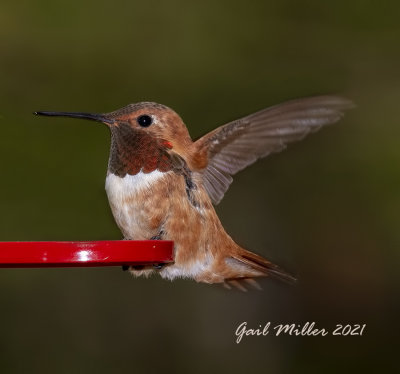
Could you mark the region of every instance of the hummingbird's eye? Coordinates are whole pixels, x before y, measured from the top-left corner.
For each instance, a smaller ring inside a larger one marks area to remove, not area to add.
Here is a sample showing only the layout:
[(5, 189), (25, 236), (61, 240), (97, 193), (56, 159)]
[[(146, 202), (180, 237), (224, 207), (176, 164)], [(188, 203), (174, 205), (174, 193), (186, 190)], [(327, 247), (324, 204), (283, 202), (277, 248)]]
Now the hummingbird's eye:
[(142, 127), (146, 127), (150, 126), (153, 122), (153, 118), (148, 115), (142, 115), (137, 118), (137, 120), (138, 124)]

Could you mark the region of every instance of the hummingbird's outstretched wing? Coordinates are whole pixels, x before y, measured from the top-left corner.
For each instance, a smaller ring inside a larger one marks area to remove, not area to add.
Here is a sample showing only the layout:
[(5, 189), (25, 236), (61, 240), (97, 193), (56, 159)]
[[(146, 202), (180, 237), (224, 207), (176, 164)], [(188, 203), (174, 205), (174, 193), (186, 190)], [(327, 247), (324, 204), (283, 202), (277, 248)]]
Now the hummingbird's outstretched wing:
[(317, 131), (321, 127), (338, 121), (343, 115), (344, 110), (352, 108), (353, 104), (350, 100), (335, 96), (318, 96), (289, 101), (260, 111), (240, 119), (219, 127), (196, 141), (198, 150), (208, 149), (208, 164), (203, 174), (205, 187), (213, 203), (218, 205), (232, 181), (232, 176), (257, 160), (270, 154), (285, 149), (288, 143), (302, 139), (309, 133)]

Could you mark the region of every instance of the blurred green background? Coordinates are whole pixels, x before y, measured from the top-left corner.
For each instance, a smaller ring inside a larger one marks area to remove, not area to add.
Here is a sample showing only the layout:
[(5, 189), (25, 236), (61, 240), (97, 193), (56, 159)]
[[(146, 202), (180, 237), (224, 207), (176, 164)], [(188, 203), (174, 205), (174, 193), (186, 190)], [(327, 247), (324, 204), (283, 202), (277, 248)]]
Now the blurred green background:
[[(240, 173), (217, 210), (226, 229), (239, 243), (265, 256), (298, 275), (300, 280), (296, 288), (265, 280), (262, 292), (243, 293), (183, 280), (172, 283), (158, 279), (134, 279), (118, 268), (0, 270), (1, 319), (0, 366), (1, 373), (82, 373), (155, 372), (196, 373), (211, 372), (334, 373), (386, 371), (398, 363), (393, 350), (398, 346), (400, 211), (400, 123), (400, 35), (400, 3), (364, 1), (200, 1), (16, 1), (2, 0), (0, 7), (0, 153), (2, 176), (0, 187), (0, 240), (89, 240), (122, 238), (110, 212), (104, 189), (109, 143), (108, 128), (99, 124), (75, 120), (38, 118), (30, 114), (36, 110), (108, 112), (130, 103), (144, 100), (161, 102), (175, 109), (184, 119), (195, 138), (221, 124), (284, 100), (317, 94), (340, 93), (354, 100), (358, 105), (341, 122)], [(243, 320), (253, 329), (269, 321), (273, 324), (313, 321), (331, 331), (337, 323), (367, 324), (363, 337), (249, 337), (236, 345), (234, 331)]]

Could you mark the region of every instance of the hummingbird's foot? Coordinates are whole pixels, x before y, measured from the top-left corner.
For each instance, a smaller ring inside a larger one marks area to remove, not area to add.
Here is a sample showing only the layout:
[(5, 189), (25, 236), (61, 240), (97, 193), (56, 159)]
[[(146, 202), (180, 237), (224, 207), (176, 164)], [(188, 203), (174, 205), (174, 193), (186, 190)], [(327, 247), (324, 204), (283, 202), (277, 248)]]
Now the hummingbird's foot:
[[(123, 271), (132, 270), (140, 271), (145, 269), (145, 266), (143, 265), (139, 265), (133, 266), (123, 265), (122, 268)], [(164, 232), (163, 230), (159, 230), (161, 231), (156, 235), (150, 238), (150, 240), (162, 240), (163, 234), (164, 236)], [(166, 264), (159, 263), (158, 264), (154, 264), (153, 267), (154, 269), (158, 270), (162, 269), (165, 265)], [(147, 269), (151, 268), (148, 265)]]
[(150, 240), (162, 240), (163, 234), (164, 236), (164, 232), (162, 229), (157, 235), (150, 238)]
[[(133, 272), (140, 272), (144, 270), (151, 270), (151, 266), (139, 265), (133, 266), (123, 265), (122, 268), (123, 271), (131, 270), (129, 271)], [(157, 264), (153, 264), (152, 267), (155, 270), (160, 270), (167, 264), (163, 263), (155, 263)]]
[(126, 271), (130, 269), (130, 268), (134, 270), (143, 270), (145, 266), (143, 265), (139, 265), (133, 266), (123, 265), (122, 268), (123, 271)]
[(163, 263), (156, 263), (158, 264), (153, 264), (153, 268), (157, 270), (160, 270), (167, 264)]
[(146, 267), (143, 265), (138, 265), (130, 267), (134, 270), (139, 270), (137, 271), (142, 270)]

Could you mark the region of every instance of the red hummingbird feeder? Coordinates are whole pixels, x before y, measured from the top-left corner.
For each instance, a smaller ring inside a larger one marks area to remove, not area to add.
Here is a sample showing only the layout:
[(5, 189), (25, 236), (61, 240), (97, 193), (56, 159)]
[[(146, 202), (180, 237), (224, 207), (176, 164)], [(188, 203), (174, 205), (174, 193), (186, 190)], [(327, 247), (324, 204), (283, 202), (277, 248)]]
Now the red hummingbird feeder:
[(104, 241), (52, 241), (10, 242), (0, 242), (0, 267), (5, 268), (57, 267), (84, 267), (107, 266), (125, 266), (160, 265), (173, 262), (173, 241), (147, 240), (142, 241), (130, 240), (106, 240)]

